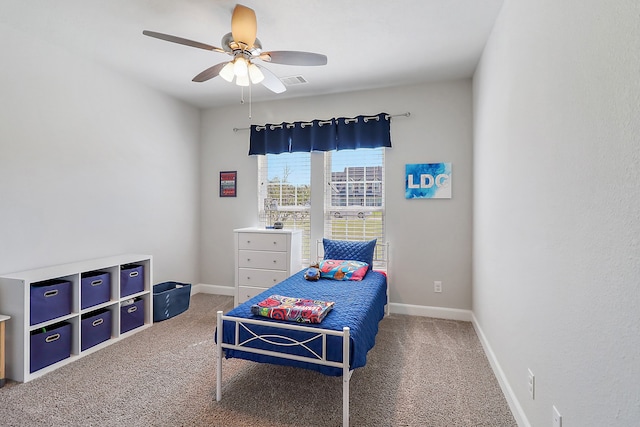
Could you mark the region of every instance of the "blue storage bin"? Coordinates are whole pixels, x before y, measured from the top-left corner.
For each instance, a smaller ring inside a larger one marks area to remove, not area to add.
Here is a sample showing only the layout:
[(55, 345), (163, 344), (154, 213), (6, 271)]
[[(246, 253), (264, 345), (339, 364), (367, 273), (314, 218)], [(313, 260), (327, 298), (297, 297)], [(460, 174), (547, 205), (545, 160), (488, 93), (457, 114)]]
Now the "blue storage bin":
[(65, 280), (55, 279), (31, 284), (30, 291), (30, 324), (33, 325), (70, 314), (72, 309), (72, 301), (71, 282)]
[(120, 332), (124, 333), (141, 326), (144, 324), (144, 301), (140, 298), (136, 298), (131, 304), (122, 303), (120, 310), (121, 310), (121, 321)]
[(111, 338), (112, 328), (112, 318), (111, 311), (107, 309), (102, 309), (82, 315), (81, 324), (81, 351), (84, 351)]
[(164, 282), (153, 286), (153, 321), (157, 322), (165, 320), (175, 316), (189, 309), (191, 289), (191, 284), (175, 282)]
[(68, 323), (60, 323), (46, 328), (46, 330), (37, 330), (31, 332), (30, 343), (30, 372), (32, 373), (45, 367), (70, 357), (72, 341), (72, 326)]
[(121, 266), (120, 283), (120, 296), (123, 297), (144, 291), (144, 267), (141, 265), (130, 264)]
[(87, 273), (83, 273), (81, 279), (81, 308), (83, 309), (109, 301), (111, 297), (111, 277), (109, 272), (89, 272)]

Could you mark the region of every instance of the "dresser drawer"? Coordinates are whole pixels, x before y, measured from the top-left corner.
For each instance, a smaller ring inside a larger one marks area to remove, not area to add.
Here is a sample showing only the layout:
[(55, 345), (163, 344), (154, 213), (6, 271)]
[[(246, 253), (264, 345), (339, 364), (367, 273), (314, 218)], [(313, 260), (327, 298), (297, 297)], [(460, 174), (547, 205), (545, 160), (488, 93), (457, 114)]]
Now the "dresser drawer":
[(245, 250), (240, 250), (238, 253), (238, 266), (241, 268), (269, 269), (274, 270), (287, 270), (287, 253), (283, 252), (251, 251)]
[(238, 248), (241, 250), (261, 250), (268, 251), (287, 252), (287, 236), (283, 234), (259, 233), (238, 233)]
[(258, 269), (238, 268), (238, 285), (255, 286), (266, 288), (270, 287), (282, 281), (288, 277), (287, 272), (278, 270), (264, 270)]
[(250, 299), (266, 290), (265, 288), (260, 288), (244, 286), (238, 286), (238, 305)]

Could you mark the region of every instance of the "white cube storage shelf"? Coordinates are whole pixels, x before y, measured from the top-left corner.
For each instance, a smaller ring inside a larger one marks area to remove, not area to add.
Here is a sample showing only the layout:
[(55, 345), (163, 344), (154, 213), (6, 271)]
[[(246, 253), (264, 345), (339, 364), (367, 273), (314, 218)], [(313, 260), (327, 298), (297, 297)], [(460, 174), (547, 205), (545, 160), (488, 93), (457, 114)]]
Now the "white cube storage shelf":
[[(11, 321), (6, 323), (6, 377), (19, 382), (27, 382), (102, 348), (152, 325), (153, 321), (152, 274), (152, 256), (148, 255), (127, 254), (7, 274), (0, 276), (0, 312), (11, 317)], [(30, 373), (31, 351), (31, 333), (45, 329), (61, 323), (62, 321), (71, 325), (71, 349), (69, 357)], [(31, 324), (31, 285), (50, 280), (63, 280), (71, 283), (71, 312), (36, 324)], [(87, 342), (83, 345), (82, 340), (83, 320), (95, 313), (98, 314), (108, 309), (111, 323), (111, 334), (109, 338), (87, 348)], [(83, 308), (83, 299), (86, 305), (87, 298), (82, 298), (83, 289), (87, 292), (86, 280), (83, 287), (83, 279), (90, 273), (109, 273), (100, 278), (110, 277), (110, 298), (106, 301)], [(127, 332), (121, 333), (121, 307), (133, 299), (140, 302), (136, 304), (144, 310), (143, 323)], [(142, 286), (133, 294), (121, 296), (121, 273), (130, 268), (132, 264), (142, 266), (138, 273), (142, 275)]]

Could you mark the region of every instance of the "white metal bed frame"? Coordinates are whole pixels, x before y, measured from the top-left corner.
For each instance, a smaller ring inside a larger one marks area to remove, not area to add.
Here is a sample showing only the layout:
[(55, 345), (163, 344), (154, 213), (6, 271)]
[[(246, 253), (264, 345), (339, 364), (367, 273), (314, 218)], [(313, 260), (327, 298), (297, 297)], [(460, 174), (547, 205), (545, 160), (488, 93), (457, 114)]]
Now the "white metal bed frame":
[[(349, 385), (351, 376), (353, 372), (349, 365), (350, 353), (350, 327), (345, 327), (340, 331), (307, 327), (297, 324), (291, 324), (275, 323), (268, 320), (247, 319), (224, 315), (222, 311), (217, 311), (216, 386), (216, 400), (220, 401), (222, 397), (222, 369), (223, 349), (229, 349), (276, 357), (319, 365), (342, 368), (343, 410), (343, 426), (349, 427)], [(286, 336), (274, 334), (257, 334), (251, 329), (251, 325), (306, 332), (313, 336), (301, 342)], [(245, 345), (257, 340), (281, 347), (303, 347), (314, 356), (302, 356), (249, 347)], [(388, 272), (389, 252), (389, 243), (377, 243), (374, 253), (374, 269)], [(335, 336), (342, 337), (342, 362), (338, 362), (327, 360), (327, 336)], [(235, 326), (235, 336), (233, 344), (223, 342), (223, 321), (233, 322)], [(316, 340), (321, 340), (322, 348), (318, 354), (307, 345)], [(239, 336), (241, 328), (249, 333), (250, 338), (240, 342)], [(385, 307), (385, 316), (389, 312), (389, 281), (387, 276), (387, 303)], [(322, 259), (322, 241), (318, 241), (318, 259)], [(274, 338), (283, 341), (277, 343)]]

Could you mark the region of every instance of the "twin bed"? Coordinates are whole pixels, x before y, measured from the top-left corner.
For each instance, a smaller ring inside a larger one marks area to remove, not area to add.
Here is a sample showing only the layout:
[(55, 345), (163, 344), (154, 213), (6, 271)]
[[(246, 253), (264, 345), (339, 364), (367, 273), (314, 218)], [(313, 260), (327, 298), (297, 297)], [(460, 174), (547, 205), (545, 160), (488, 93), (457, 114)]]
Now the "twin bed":
[[(386, 273), (388, 244), (378, 244), (374, 241), (364, 242), (333, 241), (324, 239), (323, 248), (324, 260), (352, 260), (366, 262), (370, 266), (361, 280), (349, 280), (321, 277), (317, 281), (305, 280), (305, 269), (233, 309), (225, 315), (221, 310), (217, 314), (217, 374), (216, 397), (219, 402), (222, 396), (222, 365), (223, 353), (228, 358), (239, 358), (257, 362), (293, 366), (317, 371), (326, 375), (343, 377), (343, 425), (349, 426), (349, 380), (354, 369), (365, 366), (367, 353), (374, 346), (379, 322), (384, 316), (388, 302), (387, 279)], [(302, 299), (306, 302), (333, 302), (319, 323), (303, 323), (277, 319), (281, 314), (274, 310), (275, 319), (256, 315), (258, 306), (274, 302), (274, 295)]]

